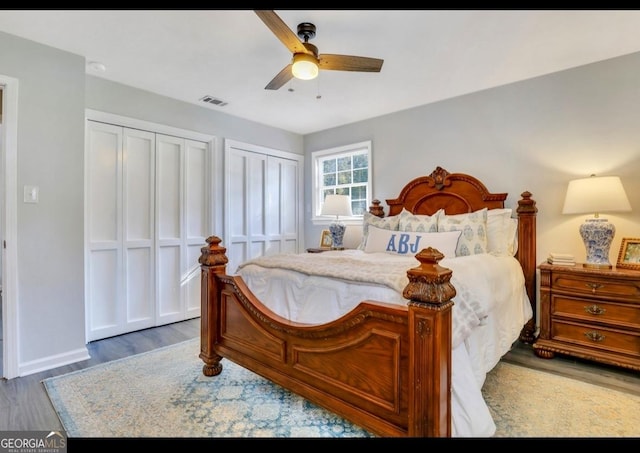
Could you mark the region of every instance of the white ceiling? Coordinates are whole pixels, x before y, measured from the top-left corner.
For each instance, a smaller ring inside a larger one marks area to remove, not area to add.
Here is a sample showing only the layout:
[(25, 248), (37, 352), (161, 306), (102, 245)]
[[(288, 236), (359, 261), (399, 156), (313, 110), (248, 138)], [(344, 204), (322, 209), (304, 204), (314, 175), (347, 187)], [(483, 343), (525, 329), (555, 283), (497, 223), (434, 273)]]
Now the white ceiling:
[[(88, 67), (87, 73), (222, 112), (301, 134), (309, 133), (618, 56), (640, 51), (640, 10), (276, 10), (278, 14), (295, 33), (299, 22), (313, 22), (318, 34), (311, 41), (320, 52), (381, 58), (384, 62), (381, 73), (361, 73), (324, 70), (315, 81), (293, 80), (278, 90), (264, 90), (265, 85), (291, 60), (291, 54), (252, 10), (0, 10), (0, 30), (77, 54), (106, 65), (106, 72), (98, 73)], [(223, 107), (202, 103), (199, 98), (210, 95), (229, 103)]]

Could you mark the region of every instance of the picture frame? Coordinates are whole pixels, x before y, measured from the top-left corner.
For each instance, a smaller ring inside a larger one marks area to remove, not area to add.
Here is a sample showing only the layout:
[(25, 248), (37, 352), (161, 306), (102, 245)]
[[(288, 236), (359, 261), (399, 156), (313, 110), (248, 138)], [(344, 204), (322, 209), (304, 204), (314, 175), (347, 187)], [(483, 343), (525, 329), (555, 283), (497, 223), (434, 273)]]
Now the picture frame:
[(333, 239), (329, 230), (327, 229), (326, 229), (322, 231), (320, 243), (320, 248), (330, 248), (333, 244)]
[(622, 240), (616, 266), (618, 268), (627, 269), (640, 270), (640, 238), (622, 238)]

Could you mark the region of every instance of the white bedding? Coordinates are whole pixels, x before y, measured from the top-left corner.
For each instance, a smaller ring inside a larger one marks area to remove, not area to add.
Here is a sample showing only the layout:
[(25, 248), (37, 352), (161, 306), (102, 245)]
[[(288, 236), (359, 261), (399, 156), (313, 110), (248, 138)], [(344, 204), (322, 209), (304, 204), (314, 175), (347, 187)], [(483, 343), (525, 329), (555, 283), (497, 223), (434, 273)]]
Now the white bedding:
[[(452, 430), (455, 437), (487, 437), (495, 434), (495, 425), (481, 393), (486, 374), (512, 346), (524, 325), (533, 315), (525, 289), (523, 272), (518, 262), (514, 257), (481, 254), (444, 259), (439, 263), (453, 271), (451, 282), (456, 289), (453, 312), (452, 389)], [(359, 250), (326, 251), (320, 254), (279, 255), (254, 259), (241, 264), (238, 271), (254, 294), (274, 312), (293, 321), (312, 324), (325, 323), (344, 315), (365, 299), (406, 305), (407, 300), (402, 297), (402, 290), (408, 281), (405, 271), (420, 264), (415, 258), (385, 253), (366, 253)]]

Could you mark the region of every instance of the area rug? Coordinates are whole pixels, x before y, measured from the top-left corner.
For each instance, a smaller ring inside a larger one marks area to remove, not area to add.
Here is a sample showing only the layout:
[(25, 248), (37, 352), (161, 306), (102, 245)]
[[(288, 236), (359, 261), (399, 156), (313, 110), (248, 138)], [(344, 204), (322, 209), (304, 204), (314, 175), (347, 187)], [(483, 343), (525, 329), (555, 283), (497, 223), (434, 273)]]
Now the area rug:
[[(200, 344), (194, 339), (182, 343), (44, 380), (43, 384), (69, 438), (160, 437), (373, 437), (370, 433), (243, 368), (225, 359), (223, 372), (215, 378), (207, 378), (202, 373), (202, 362), (198, 357)], [(497, 426), (496, 437), (621, 437), (640, 436), (640, 397), (507, 363), (501, 363), (487, 376), (483, 391)]]

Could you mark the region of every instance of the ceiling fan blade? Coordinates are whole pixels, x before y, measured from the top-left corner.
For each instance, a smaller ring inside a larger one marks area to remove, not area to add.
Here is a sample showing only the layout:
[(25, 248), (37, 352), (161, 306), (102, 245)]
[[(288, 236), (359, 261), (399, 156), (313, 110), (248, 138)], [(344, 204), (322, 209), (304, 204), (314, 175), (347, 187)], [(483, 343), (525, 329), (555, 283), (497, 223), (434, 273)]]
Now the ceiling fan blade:
[(293, 53), (302, 53), (309, 54), (313, 53), (306, 48), (298, 37), (274, 11), (268, 10), (253, 10), (267, 26), (284, 45)]
[(292, 64), (289, 64), (278, 73), (267, 85), (264, 89), (273, 90), (277, 90), (293, 78), (292, 71)]
[(326, 54), (319, 55), (319, 68), (325, 70), (359, 71), (360, 72), (380, 72), (383, 64), (384, 60), (375, 58), (363, 57), (346, 55)]

